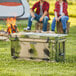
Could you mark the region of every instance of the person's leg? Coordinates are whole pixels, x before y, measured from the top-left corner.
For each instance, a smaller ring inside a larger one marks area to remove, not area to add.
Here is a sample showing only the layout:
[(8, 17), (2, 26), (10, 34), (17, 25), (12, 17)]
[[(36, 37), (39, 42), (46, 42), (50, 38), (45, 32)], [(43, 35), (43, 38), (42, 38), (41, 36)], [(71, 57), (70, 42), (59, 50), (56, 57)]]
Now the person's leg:
[(64, 33), (66, 33), (66, 26), (67, 28), (66, 23), (69, 19), (69, 17), (67, 16), (62, 16), (61, 19), (62, 24)]
[(27, 28), (24, 29), (27, 30), (31, 30), (32, 23), (33, 19), (37, 20), (38, 22), (40, 17), (40, 16), (35, 13), (35, 15), (34, 13), (35, 17), (34, 19), (30, 14), (30, 17), (28, 19), (28, 24)]
[(28, 24), (27, 29), (28, 27), (31, 31), (32, 20), (31, 21), (32, 17), (30, 14), (30, 17), (28, 19)]
[(47, 31), (47, 26), (49, 18), (46, 16), (45, 16), (43, 20), (43, 31)]
[(35, 14), (35, 18), (32, 18), (32, 16), (29, 17), (28, 22), (28, 26), (31, 27), (32, 23), (32, 19), (39, 21), (39, 20), (41, 16), (35, 13), (34, 16)]
[(55, 27), (56, 23), (55, 16), (54, 18), (51, 25), (51, 31), (55, 31)]
[(34, 19), (39, 22), (39, 20), (41, 16), (35, 13), (35, 18)]

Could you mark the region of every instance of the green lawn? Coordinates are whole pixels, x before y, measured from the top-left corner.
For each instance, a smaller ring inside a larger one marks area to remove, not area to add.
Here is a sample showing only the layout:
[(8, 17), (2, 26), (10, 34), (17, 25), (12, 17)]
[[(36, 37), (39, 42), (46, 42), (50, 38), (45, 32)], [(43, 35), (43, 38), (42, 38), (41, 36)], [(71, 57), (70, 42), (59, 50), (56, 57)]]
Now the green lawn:
[[(47, 62), (43, 61), (39, 62), (33, 61), (17, 60), (15, 60), (11, 58), (10, 49), (10, 42), (4, 43), (6, 42), (0, 42), (0, 76), (76, 76), (76, 18), (70, 18), (70, 20), (69, 20), (71, 23), (70, 32), (67, 38), (66, 47), (66, 61), (65, 63), (61, 62)], [(21, 20), (16, 22), (18, 23), (17, 24), (20, 31), (23, 31), (23, 29), (25, 26), (26, 25), (27, 27), (27, 21), (23, 20), (23, 21)], [(0, 21), (0, 29), (4, 28), (5, 27), (6, 29), (5, 22), (1, 21)], [(32, 27), (32, 31), (34, 28), (34, 23), (36, 22), (34, 22)], [(52, 15), (51, 18), (51, 19), (53, 19)], [(52, 20), (50, 22), (51, 23)]]

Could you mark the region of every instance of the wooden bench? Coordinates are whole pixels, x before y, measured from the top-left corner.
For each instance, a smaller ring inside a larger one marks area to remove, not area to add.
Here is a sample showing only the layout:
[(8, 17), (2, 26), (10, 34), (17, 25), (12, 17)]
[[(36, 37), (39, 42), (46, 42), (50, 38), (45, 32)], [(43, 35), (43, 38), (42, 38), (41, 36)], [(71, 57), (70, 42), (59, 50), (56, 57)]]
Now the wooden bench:
[[(43, 29), (43, 23), (37, 22), (35, 25), (35, 30), (42, 31)], [(47, 26), (47, 31), (51, 30), (50, 29), (50, 23), (48, 23)]]
[[(62, 34), (63, 34), (63, 29), (61, 21), (57, 22), (57, 27), (56, 25), (57, 29), (57, 33)], [(69, 33), (70, 23), (71, 22), (68, 22), (66, 23), (67, 27), (67, 33)]]

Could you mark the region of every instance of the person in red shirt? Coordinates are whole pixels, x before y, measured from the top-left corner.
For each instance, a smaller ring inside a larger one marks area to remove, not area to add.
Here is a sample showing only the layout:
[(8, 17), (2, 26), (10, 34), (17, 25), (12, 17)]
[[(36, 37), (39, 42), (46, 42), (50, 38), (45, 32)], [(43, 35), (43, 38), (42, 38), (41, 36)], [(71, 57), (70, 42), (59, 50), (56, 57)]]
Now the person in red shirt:
[[(30, 10), (30, 14), (31, 14), (28, 20), (28, 24), (27, 28), (24, 28), (24, 30), (31, 30), (32, 23), (33, 19), (37, 20), (38, 22), (42, 22), (43, 24), (43, 32), (47, 31), (47, 25), (49, 18), (49, 3), (44, 0), (38, 0), (40, 1), (36, 2)], [(35, 10), (36, 8), (36, 12)]]
[(55, 11), (55, 16), (52, 22), (51, 29), (53, 31), (55, 31), (55, 26), (57, 21), (61, 21), (62, 23), (64, 34), (68, 33), (66, 31), (66, 22), (69, 20), (67, 8), (68, 8), (68, 4), (66, 0), (58, 0), (57, 2), (56, 0), (55, 7), (54, 13)]

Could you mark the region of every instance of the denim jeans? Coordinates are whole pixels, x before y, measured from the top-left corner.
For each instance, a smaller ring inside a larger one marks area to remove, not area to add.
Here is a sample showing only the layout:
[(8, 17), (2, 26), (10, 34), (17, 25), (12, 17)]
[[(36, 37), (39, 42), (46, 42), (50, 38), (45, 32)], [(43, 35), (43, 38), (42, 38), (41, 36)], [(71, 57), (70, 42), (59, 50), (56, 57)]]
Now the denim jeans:
[[(60, 20), (62, 23), (63, 30), (66, 30), (66, 23), (69, 19), (69, 17), (67, 16), (62, 16)], [(52, 22), (51, 29), (53, 31), (55, 31), (55, 27), (56, 23), (55, 16)]]
[[(43, 22), (43, 31), (47, 31), (47, 24), (49, 19), (46, 15), (43, 19), (42, 24)], [(31, 29), (32, 23), (32, 19), (31, 21), (32, 17), (31, 15), (28, 20), (28, 27), (30, 27)], [(35, 18), (33, 19), (39, 22), (39, 20), (41, 17), (41, 16), (35, 13)]]

